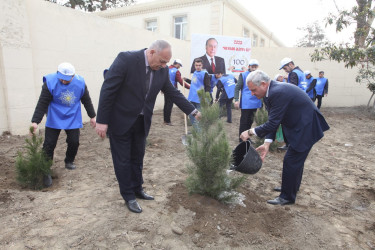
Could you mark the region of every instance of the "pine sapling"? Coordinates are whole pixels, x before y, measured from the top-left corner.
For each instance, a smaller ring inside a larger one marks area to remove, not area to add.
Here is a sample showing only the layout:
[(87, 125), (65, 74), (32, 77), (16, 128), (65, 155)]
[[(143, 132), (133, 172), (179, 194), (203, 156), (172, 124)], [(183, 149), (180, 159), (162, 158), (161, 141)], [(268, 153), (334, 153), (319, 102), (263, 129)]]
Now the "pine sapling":
[(26, 143), (25, 149), (26, 149), (25, 155), (21, 152), (19, 152), (15, 163), (17, 175), (17, 180), (22, 186), (34, 189), (39, 189), (43, 188), (43, 177), (51, 173), (52, 160), (47, 157), (41, 146), (42, 144), (42, 137), (37, 137), (33, 131), (34, 131), (33, 127), (30, 127), (30, 132), (32, 135), (31, 139), (27, 138), (25, 139)]
[(226, 135), (222, 121), (219, 119), (220, 113), (220, 106), (216, 103), (210, 106), (210, 95), (202, 90), (197, 92), (200, 98), (201, 110), (202, 116), (197, 128), (192, 128), (192, 134), (188, 138), (188, 143), (187, 150), (188, 156), (191, 162), (188, 166), (188, 171), (189, 175), (186, 181), (186, 185), (190, 193), (196, 193), (208, 196), (221, 201), (230, 201), (236, 197), (236, 192), (232, 192), (245, 180), (245, 177), (235, 177), (227, 174), (232, 158), (232, 153)]

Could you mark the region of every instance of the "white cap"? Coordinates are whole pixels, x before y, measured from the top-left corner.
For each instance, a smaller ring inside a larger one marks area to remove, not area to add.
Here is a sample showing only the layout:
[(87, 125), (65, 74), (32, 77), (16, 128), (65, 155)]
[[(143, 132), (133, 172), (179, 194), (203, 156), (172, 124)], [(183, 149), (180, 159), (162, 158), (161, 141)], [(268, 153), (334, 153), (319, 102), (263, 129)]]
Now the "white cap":
[(251, 59), (249, 62), (249, 66), (255, 65), (259, 66), (259, 62), (255, 59)]
[(59, 65), (58, 66), (57, 74), (57, 78), (60, 79), (67, 81), (71, 80), (73, 75), (75, 74), (75, 69), (73, 65), (69, 63), (65, 62), (64, 62)]
[(174, 64), (178, 63), (178, 65), (179, 63), (182, 68), (182, 61), (179, 59), (175, 59)]
[(285, 57), (287, 58), (283, 58), (280, 63), (280, 70), (286, 65), (293, 61), (291, 58)]
[(311, 72), (307, 70), (305, 71), (304, 72), (305, 77), (306, 76), (310, 74), (311, 74)]

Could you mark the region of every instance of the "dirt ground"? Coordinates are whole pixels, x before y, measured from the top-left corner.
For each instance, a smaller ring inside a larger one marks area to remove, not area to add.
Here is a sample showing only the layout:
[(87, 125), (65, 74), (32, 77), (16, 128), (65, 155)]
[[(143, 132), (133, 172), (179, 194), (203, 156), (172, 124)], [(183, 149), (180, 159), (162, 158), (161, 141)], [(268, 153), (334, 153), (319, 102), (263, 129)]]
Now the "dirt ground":
[[(120, 195), (117, 181), (113, 169), (108, 140), (101, 140), (87, 123), (81, 131), (81, 144), (76, 161), (77, 169), (71, 171), (64, 168), (65, 134), (61, 134), (56, 150), (53, 168), (53, 186), (41, 191), (24, 190), (16, 183), (14, 162), (17, 153), (24, 145), (25, 137), (6, 135), (0, 136), (0, 249), (201, 249), (375, 249), (375, 119), (361, 107), (353, 108), (321, 108), (331, 128), (323, 139), (314, 146), (306, 162), (302, 184), (295, 206), (273, 206), (266, 203), (267, 199), (275, 198), (278, 194), (271, 189), (276, 186), (280, 186), (283, 152), (276, 152), (269, 154), (260, 171), (254, 175), (249, 175), (239, 191), (247, 197), (244, 202), (247, 207), (226, 205), (199, 195), (189, 195), (183, 185), (187, 175), (186, 168), (187, 156), (180, 139), (184, 132), (182, 114), (175, 107), (171, 118), (174, 126), (163, 126), (162, 111), (155, 111), (144, 163), (145, 190), (155, 196), (155, 201), (138, 200), (143, 209), (141, 215), (128, 212)], [(233, 111), (233, 123), (225, 125), (230, 144), (234, 148), (237, 144), (237, 137), (240, 111)]]

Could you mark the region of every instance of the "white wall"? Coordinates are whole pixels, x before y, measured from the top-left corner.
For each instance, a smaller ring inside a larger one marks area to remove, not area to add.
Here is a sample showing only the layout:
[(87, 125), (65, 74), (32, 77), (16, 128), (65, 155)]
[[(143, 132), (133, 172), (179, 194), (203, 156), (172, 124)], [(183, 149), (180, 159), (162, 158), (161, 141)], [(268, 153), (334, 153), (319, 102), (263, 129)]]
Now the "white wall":
[[(190, 43), (140, 29), (135, 28), (107, 19), (40, 0), (13, 0), (11, 1), (0, 1), (0, 56), (0, 78), (1, 82), (0, 93), (0, 132), (9, 131), (13, 134), (26, 134), (41, 90), (43, 75), (56, 71), (59, 63), (67, 61), (74, 65), (77, 73), (85, 78), (95, 108), (97, 108), (100, 90), (103, 79), (103, 70), (111, 65), (114, 59), (120, 51), (144, 49), (156, 39), (166, 39), (172, 44), (173, 58), (179, 58), (184, 61), (188, 62), (190, 53)], [(161, 106), (164, 98), (158, 98), (156, 106)], [(84, 121), (88, 120), (86, 113), (83, 109)], [(45, 121), (39, 126), (44, 126)]]
[[(92, 14), (85, 13), (40, 0), (14, 0), (0, 2), (0, 134), (7, 130), (14, 134), (26, 134), (41, 90), (43, 75), (56, 71), (58, 64), (64, 61), (70, 62), (76, 67), (76, 72), (85, 78), (95, 108), (97, 108), (100, 90), (103, 79), (103, 70), (110, 66), (119, 51), (135, 50), (147, 47), (151, 42), (157, 39), (167, 39), (173, 46), (173, 58), (180, 58), (185, 66), (181, 70), (183, 76), (189, 76), (190, 43), (163, 35), (147, 31), (142, 28), (137, 28)], [(261, 68), (272, 77), (279, 72), (279, 62), (284, 56), (292, 57), (303, 70), (310, 69), (315, 77), (320, 69), (325, 71), (330, 83), (329, 97), (323, 99), (323, 106), (342, 106), (365, 105), (369, 99), (370, 93), (365, 86), (355, 83), (355, 70), (349, 70), (334, 62), (327, 62), (311, 63), (309, 57), (310, 49), (297, 48), (253, 48), (251, 57), (259, 59)], [(163, 98), (160, 94), (155, 108), (160, 110), (163, 106)], [(88, 121), (85, 110), (84, 121)]]
[(355, 82), (355, 78), (357, 73), (357, 68), (349, 69), (345, 68), (343, 63), (332, 62), (328, 61), (316, 62), (311, 62), (310, 55), (314, 49), (310, 48), (252, 48), (252, 57), (257, 59), (260, 64), (260, 69), (264, 71), (273, 79), (276, 74), (281, 74), (286, 75), (284, 70), (279, 70), (281, 58), (288, 57), (292, 58), (296, 66), (299, 66), (303, 71), (308, 70), (312, 73), (312, 76), (317, 77), (319, 71), (325, 71), (325, 76), (329, 81), (329, 87), (328, 96), (323, 98), (322, 106), (337, 107), (346, 107), (351, 106), (366, 105), (371, 95), (365, 84), (360, 84)]

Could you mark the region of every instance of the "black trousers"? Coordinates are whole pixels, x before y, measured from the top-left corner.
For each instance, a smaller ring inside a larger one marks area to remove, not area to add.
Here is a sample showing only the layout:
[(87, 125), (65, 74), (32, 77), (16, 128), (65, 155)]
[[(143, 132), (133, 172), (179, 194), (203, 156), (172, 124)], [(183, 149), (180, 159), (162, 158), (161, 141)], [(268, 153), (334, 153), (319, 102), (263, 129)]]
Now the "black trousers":
[(143, 166), (143, 162), (145, 151), (146, 138), (144, 128), (144, 119), (143, 115), (139, 115), (136, 121), (130, 129), (124, 135), (114, 135), (109, 132), (109, 137), (114, 169), (119, 185), (120, 192), (124, 200), (127, 201), (135, 199), (135, 192), (142, 191), (143, 178), (142, 174)]
[[(68, 130), (65, 130), (67, 137), (66, 141), (67, 145), (66, 155), (65, 159), (65, 163), (73, 163), (79, 147), (79, 143), (80, 129), (72, 129)], [(43, 146), (43, 149), (48, 157), (53, 160), (54, 152), (58, 139), (61, 129), (57, 129), (46, 127), (45, 128), (45, 138)]]
[(169, 123), (171, 122), (171, 116), (173, 105), (173, 104), (172, 100), (165, 95), (164, 96), (164, 107), (163, 111), (164, 115), (164, 122)]
[(322, 102), (322, 97), (324, 96), (320, 95), (318, 95), (316, 96), (317, 102), (317, 108), (320, 109)]
[(299, 190), (301, 184), (304, 167), (304, 163), (311, 149), (311, 147), (307, 150), (303, 152), (298, 152), (294, 150), (290, 145), (284, 157), (283, 165), (282, 178), (282, 188), (281, 192), (280, 197), (286, 199), (290, 201), (295, 202), (297, 194)]
[(226, 108), (227, 118), (227, 122), (230, 123), (232, 122), (232, 110), (231, 112), (232, 105), (231, 107), (233, 98), (229, 98), (231, 99), (220, 99), (219, 102), (220, 107), (224, 106), (225, 104)]
[[(240, 137), (241, 133), (251, 128), (252, 125), (254, 120), (254, 116), (257, 109), (241, 109), (241, 113), (239, 131), (239, 135)], [(239, 139), (240, 142), (243, 140)]]

